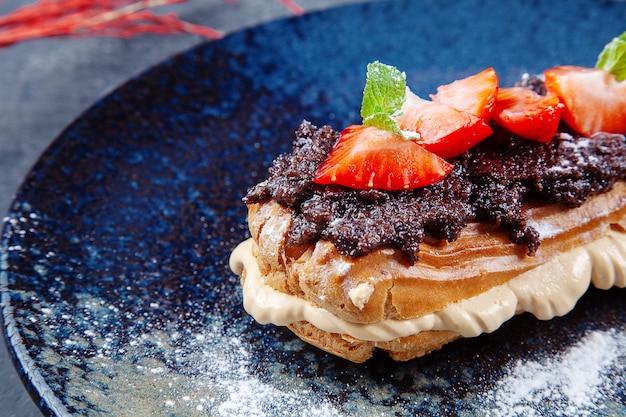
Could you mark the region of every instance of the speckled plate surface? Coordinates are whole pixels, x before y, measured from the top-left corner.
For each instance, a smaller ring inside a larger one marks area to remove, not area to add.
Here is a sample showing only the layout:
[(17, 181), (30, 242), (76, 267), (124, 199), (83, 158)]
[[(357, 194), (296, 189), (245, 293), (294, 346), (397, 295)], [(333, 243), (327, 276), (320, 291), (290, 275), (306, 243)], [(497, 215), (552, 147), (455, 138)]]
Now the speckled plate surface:
[(601, 46), (626, 28), (625, 2), (423, 1), (406, 0), (351, 6), (264, 25), (197, 48), (172, 59), (129, 82), (85, 112), (48, 149), (25, 180), (4, 222), (1, 257), (2, 315), (8, 342), (30, 389), (48, 415), (133, 416), (301, 416), (520, 415), (626, 415), (626, 314), (624, 290), (591, 291), (568, 316), (543, 323), (523, 314), (493, 334), (452, 343), (437, 353), (405, 363), (394, 363), (381, 354), (364, 365), (351, 364), (310, 347), (282, 328), (257, 325), (242, 309), (238, 278), (227, 269), (230, 250), (246, 236), (245, 209), (240, 200), (246, 189), (264, 177), (269, 163), (278, 153), (288, 149), (294, 131), (303, 118), (340, 127), (357, 120), (366, 63), (377, 59), (405, 70), (413, 90), (422, 95), (434, 92), (435, 86), (492, 66), (500, 73), (502, 85), (512, 84), (523, 72), (535, 73), (559, 63), (593, 65)]

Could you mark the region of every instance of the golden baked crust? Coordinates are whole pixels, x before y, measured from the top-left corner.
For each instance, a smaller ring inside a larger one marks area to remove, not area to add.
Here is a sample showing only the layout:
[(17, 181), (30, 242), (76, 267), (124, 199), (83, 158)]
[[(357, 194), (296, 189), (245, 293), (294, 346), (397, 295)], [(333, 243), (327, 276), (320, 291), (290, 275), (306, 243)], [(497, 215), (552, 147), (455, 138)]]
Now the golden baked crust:
[(361, 363), (370, 358), (376, 348), (386, 351), (394, 360), (405, 361), (423, 356), (435, 350), (439, 349), (444, 345), (461, 337), (460, 335), (447, 331), (425, 331), (418, 334), (400, 338), (387, 342), (379, 342), (363, 341), (347, 335), (322, 331), (306, 321), (289, 324), (288, 328), (303, 340), (335, 355), (356, 363)]
[[(409, 319), (438, 311), (455, 302), (476, 296), (554, 258), (560, 253), (596, 240), (606, 235), (610, 229), (626, 230), (626, 182), (618, 182), (611, 191), (591, 198), (580, 207), (572, 209), (556, 205), (528, 206), (524, 213), (530, 221), (544, 236), (536, 256), (526, 256), (526, 247), (514, 244), (504, 234), (485, 224), (473, 223), (464, 229), (459, 239), (454, 242), (425, 242), (420, 247), (420, 261), (410, 266), (399, 251), (384, 247), (354, 260), (340, 254), (330, 242), (322, 241), (304, 247), (288, 245), (287, 236), (291, 219), (290, 211), (273, 201), (249, 205), (249, 227), (254, 240), (253, 251), (266, 284), (277, 290), (306, 300), (349, 322), (358, 323), (374, 323), (384, 319)], [(354, 362), (361, 362), (370, 357), (374, 349), (379, 348), (387, 351), (395, 360), (406, 360), (426, 354), (459, 337), (456, 333), (444, 331), (428, 331), (386, 342), (362, 341), (346, 335), (327, 333), (305, 321), (289, 324), (290, 329), (305, 341)], [(350, 292), (361, 284), (371, 285), (372, 289), (364, 303), (355, 302)]]

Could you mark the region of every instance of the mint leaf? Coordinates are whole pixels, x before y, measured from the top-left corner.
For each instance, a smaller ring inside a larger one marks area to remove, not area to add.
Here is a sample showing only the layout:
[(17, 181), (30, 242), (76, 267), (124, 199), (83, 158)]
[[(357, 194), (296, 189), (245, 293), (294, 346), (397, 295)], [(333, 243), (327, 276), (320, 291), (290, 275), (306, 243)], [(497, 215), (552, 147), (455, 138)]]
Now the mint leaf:
[(373, 126), (385, 130), (390, 131), (399, 135), (402, 135), (402, 132), (398, 126), (397, 123), (392, 115), (385, 113), (374, 113), (367, 117), (363, 121), (364, 126)]
[(361, 111), (361, 115), (364, 125), (377, 127), (404, 136), (402, 132), (395, 121), (395, 117), (401, 113), (401, 108), (406, 96), (406, 78), (405, 74), (394, 67), (376, 61), (371, 63), (367, 67), (366, 84), (364, 90)]
[(622, 81), (626, 79), (626, 31), (619, 36), (615, 38), (606, 45), (598, 57), (596, 64), (596, 68), (605, 70), (615, 75), (618, 81)]

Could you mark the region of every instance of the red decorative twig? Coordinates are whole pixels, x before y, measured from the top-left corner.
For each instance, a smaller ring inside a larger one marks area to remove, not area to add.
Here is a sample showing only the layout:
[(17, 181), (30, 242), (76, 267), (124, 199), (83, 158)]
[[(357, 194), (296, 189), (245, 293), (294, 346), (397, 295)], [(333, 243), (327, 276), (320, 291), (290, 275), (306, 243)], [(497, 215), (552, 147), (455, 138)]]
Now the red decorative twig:
[(214, 39), (222, 37), (222, 32), (209, 28), (182, 21), (173, 14), (157, 15), (146, 9), (165, 5), (183, 2), (186, 0), (104, 0), (100, 1), (86, 0), (39, 0), (32, 4), (18, 9), (0, 18), (0, 48), (22, 41), (36, 38), (62, 36), (82, 37), (89, 36), (113, 36), (127, 38), (142, 33), (174, 34), (179, 33), (190, 33)]
[[(217, 39), (223, 36), (222, 31), (180, 20), (174, 13), (158, 15), (147, 9), (166, 5), (185, 2), (186, 0), (39, 0), (15, 10), (4, 16), (0, 16), (0, 48), (22, 41), (47, 37), (68, 36), (72, 37), (107, 36), (127, 38), (143, 33), (166, 34), (193, 34), (212, 39)], [(303, 14), (303, 9), (293, 0), (277, 0), (295, 14)]]
[(277, 0), (282, 4), (294, 14), (297, 15), (302, 15), (304, 12), (304, 10), (296, 1), (292, 0)]

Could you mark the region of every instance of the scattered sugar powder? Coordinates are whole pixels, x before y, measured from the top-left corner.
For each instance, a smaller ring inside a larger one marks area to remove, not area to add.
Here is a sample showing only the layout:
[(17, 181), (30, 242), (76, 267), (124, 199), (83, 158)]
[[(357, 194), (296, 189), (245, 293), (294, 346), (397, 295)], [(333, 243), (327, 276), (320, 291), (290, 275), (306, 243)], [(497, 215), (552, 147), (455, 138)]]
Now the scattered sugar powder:
[[(127, 382), (120, 380), (109, 387), (109, 396), (124, 406), (125, 415), (172, 415), (224, 417), (260, 417), (264, 416), (287, 417), (336, 417), (345, 415), (329, 401), (312, 393), (307, 381), (295, 376), (282, 375), (278, 380), (272, 380), (264, 370), (259, 371), (250, 345), (240, 338), (238, 324), (223, 325), (217, 318), (206, 333), (181, 335), (173, 332), (153, 331), (149, 334), (141, 337), (141, 341), (135, 346), (128, 346), (128, 355), (136, 358), (132, 367), (121, 368), (126, 361), (116, 363), (116, 369)], [(121, 405), (111, 404), (108, 410), (115, 414)], [(111, 358), (106, 355), (96, 360), (103, 363)], [(142, 395), (147, 401), (138, 400)], [(138, 389), (144, 393), (139, 396)], [(149, 348), (153, 353), (146, 353)]]
[(490, 392), (483, 394), (481, 400), (487, 407), (486, 415), (527, 416), (551, 415), (560, 416), (590, 416), (599, 414), (603, 409), (610, 414), (611, 404), (599, 403), (602, 398), (620, 392), (621, 379), (626, 369), (626, 333), (614, 330), (606, 331), (597, 330), (589, 333), (578, 343), (572, 346), (568, 350), (545, 361), (518, 361), (504, 377), (498, 381)]
[[(73, 381), (66, 389), (68, 404), (77, 410), (77, 414), (102, 415), (131, 415), (203, 417), (262, 417), (342, 417), (361, 414), (351, 412), (362, 405), (359, 398), (328, 396), (318, 390), (320, 380), (302, 377), (298, 372), (292, 372), (289, 365), (267, 360), (264, 344), (250, 343), (249, 336), (255, 341), (263, 334), (247, 330), (251, 320), (247, 317), (224, 322), (221, 317), (208, 317), (207, 324), (198, 327), (193, 318), (188, 321), (161, 322), (148, 316), (145, 331), (134, 335), (129, 342), (128, 335), (115, 326), (92, 330), (94, 336), (86, 336), (85, 328), (72, 336), (73, 346), (90, 346), (89, 355), (86, 350), (75, 365), (68, 368), (67, 377)], [(85, 325), (103, 321), (103, 317), (113, 314), (107, 304), (89, 295), (80, 298), (85, 308)], [(367, 404), (367, 414), (371, 416), (389, 415), (385, 404)], [(281, 344), (283, 351), (299, 351), (304, 344), (298, 340)], [(120, 308), (116, 314), (121, 317), (129, 313)], [(324, 380), (324, 388), (336, 392)], [(343, 384), (329, 379), (329, 384)], [(117, 316), (110, 321), (117, 324)], [(99, 412), (93, 412), (96, 404)]]
[[(282, 381), (281, 385), (277, 385), (272, 381), (266, 380), (254, 372), (252, 364), (252, 357), (247, 345), (243, 343), (239, 337), (222, 334), (218, 339), (205, 341), (206, 348), (203, 354), (203, 360), (198, 364), (203, 364), (200, 375), (210, 376), (203, 381), (207, 390), (212, 393), (221, 392), (216, 404), (207, 408), (213, 408), (213, 416), (240, 416), (258, 417), (270, 415), (277, 416), (328, 417), (342, 415), (331, 403), (318, 399), (311, 398), (308, 386), (300, 379), (292, 381)], [(220, 333), (214, 330), (213, 335)]]

